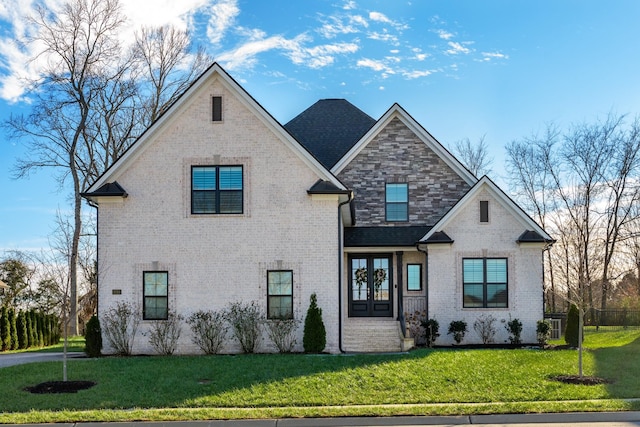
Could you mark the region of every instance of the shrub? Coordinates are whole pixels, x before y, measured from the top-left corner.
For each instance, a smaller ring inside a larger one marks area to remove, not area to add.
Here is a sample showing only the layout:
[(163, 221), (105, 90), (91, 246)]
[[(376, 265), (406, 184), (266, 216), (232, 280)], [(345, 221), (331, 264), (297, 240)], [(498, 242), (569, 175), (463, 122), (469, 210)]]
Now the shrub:
[(27, 328), (27, 321), (26, 316), (24, 311), (20, 311), (17, 320), (16, 324), (18, 337), (18, 349), (26, 349), (28, 345)]
[(551, 325), (549, 321), (545, 320), (537, 320), (536, 333), (538, 344), (542, 347), (546, 345), (551, 335)]
[(296, 343), (295, 332), (300, 321), (293, 319), (273, 319), (266, 322), (268, 335), (271, 340), (276, 346), (281, 353), (291, 353)]
[(425, 331), (426, 343), (428, 347), (432, 347), (437, 338), (440, 336), (439, 331), (439, 324), (437, 320), (434, 319), (422, 320), (422, 326)]
[(324, 349), (326, 345), (326, 330), (322, 318), (322, 309), (317, 306), (317, 297), (314, 292), (310, 297), (310, 303), (305, 320), (303, 338), (303, 346), (306, 353), (321, 353)]
[(511, 320), (507, 323), (505, 327), (510, 334), (509, 339), (510, 343), (515, 345), (519, 345), (522, 343), (521, 339), (521, 335), (523, 328), (522, 322), (517, 318)]
[(103, 345), (102, 340), (102, 333), (98, 317), (94, 315), (90, 319), (86, 324), (85, 333), (85, 348), (84, 350), (88, 357), (100, 357)]
[(122, 355), (126, 356), (131, 355), (135, 338), (140, 321), (140, 319), (137, 315), (138, 311), (135, 305), (124, 302), (118, 302), (116, 306), (109, 309), (104, 316), (103, 322), (105, 335), (107, 339), (117, 355)]
[(228, 321), (235, 336), (238, 340), (242, 348), (245, 353), (255, 353), (260, 335), (260, 321), (262, 317), (261, 312), (256, 302), (252, 302), (248, 304), (237, 303), (231, 303), (225, 314), (225, 316)]
[(462, 320), (457, 321), (452, 321), (449, 326), (448, 330), (448, 334), (453, 335), (453, 338), (456, 343), (459, 344), (462, 342), (467, 331), (467, 323)]
[(9, 308), (8, 313), (10, 325), (11, 350), (17, 350), (19, 347), (16, 319), (16, 314), (14, 308)]
[(484, 345), (485, 344), (493, 343), (496, 332), (497, 332), (494, 324), (497, 319), (491, 315), (487, 315), (483, 314), (477, 318), (474, 322), (473, 326), (474, 330), (480, 337)]
[(571, 304), (569, 311), (567, 315), (567, 323), (565, 331), (565, 341), (569, 346), (574, 347), (578, 347), (579, 325), (579, 310), (575, 304)]
[(206, 311), (200, 310), (190, 315), (185, 322), (190, 326), (193, 336), (192, 341), (206, 354), (217, 354), (220, 350), (225, 339), (228, 329), (226, 325), (224, 313), (213, 311)]
[(182, 328), (180, 324), (183, 319), (182, 315), (176, 315), (170, 312), (168, 315), (166, 320), (155, 320), (151, 322), (149, 334), (149, 342), (158, 354), (165, 355), (171, 355), (175, 352)]
[(11, 342), (10, 323), (9, 319), (7, 306), (3, 306), (0, 312), (0, 348), (2, 351), (11, 350)]
[(416, 345), (422, 345), (426, 344), (425, 331), (423, 326), (426, 319), (426, 311), (416, 311), (413, 313), (405, 313), (405, 323), (411, 337), (414, 337)]

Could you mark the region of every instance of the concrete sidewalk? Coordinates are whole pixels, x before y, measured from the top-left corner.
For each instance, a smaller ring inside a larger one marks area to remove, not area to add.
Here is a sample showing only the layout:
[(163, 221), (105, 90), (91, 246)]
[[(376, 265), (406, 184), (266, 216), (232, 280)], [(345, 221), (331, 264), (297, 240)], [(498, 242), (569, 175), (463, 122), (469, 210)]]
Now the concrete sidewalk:
[[(22, 364), (38, 362), (53, 361), (62, 361), (63, 357), (63, 353), (61, 352), (49, 353), (31, 352), (20, 352), (22, 353), (0, 354), (0, 368)], [(67, 352), (67, 359), (85, 357), (85, 353), (75, 352)]]
[[(491, 427), (506, 426), (530, 427), (578, 425), (582, 427), (623, 427), (640, 426), (640, 412), (596, 412), (590, 413), (530, 414), (511, 414), (489, 415), (459, 416), (440, 416), (366, 417), (320, 418), (273, 419), (259, 420), (222, 420), (200, 421), (152, 422), (80, 423), (57, 423), (54, 427), (215, 427), (337, 427), (424, 426), (443, 426), (476, 425)], [(42, 424), (21, 424), (14, 427), (23, 427), (27, 426), (42, 427)], [(6, 423), (3, 427), (12, 425)]]

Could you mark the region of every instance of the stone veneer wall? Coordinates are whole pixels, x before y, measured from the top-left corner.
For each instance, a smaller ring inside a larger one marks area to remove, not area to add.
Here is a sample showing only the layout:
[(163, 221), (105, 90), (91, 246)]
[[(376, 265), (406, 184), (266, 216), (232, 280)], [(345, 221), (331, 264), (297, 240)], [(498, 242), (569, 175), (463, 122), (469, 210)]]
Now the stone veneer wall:
[(408, 183), (409, 193), (409, 224), (414, 225), (432, 225), (448, 211), (469, 189), (469, 185), (403, 123), (399, 119), (395, 118), (337, 175), (350, 188), (355, 192), (357, 225), (365, 226), (382, 225), (408, 225), (405, 221), (388, 223), (385, 220), (385, 183)]

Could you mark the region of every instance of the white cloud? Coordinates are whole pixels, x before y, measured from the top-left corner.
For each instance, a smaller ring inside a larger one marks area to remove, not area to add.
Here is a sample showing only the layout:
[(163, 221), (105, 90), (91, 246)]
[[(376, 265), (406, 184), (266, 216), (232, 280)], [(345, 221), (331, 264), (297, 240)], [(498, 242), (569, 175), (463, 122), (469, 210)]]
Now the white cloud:
[(445, 30), (440, 29), (435, 31), (441, 39), (448, 40), (449, 40), (454, 37), (454, 34), (451, 33)]
[(346, 1), (343, 7), (344, 10), (351, 10), (356, 8), (357, 7), (355, 1), (351, 0), (347, 1)]
[(394, 23), (387, 16), (379, 12), (374, 11), (369, 13), (369, 18), (374, 21), (386, 23), (390, 23), (388, 24)]
[(381, 91), (384, 91), (385, 89), (385, 87), (383, 86), (379, 86), (379, 88), (377, 88)]
[(464, 54), (468, 54), (472, 51), (470, 49), (457, 42), (448, 42), (449, 49), (445, 51), (446, 53), (451, 55)]
[(403, 76), (409, 79), (414, 79), (422, 77), (426, 77), (434, 73), (432, 72), (434, 71), (426, 70), (416, 70), (412, 71), (409, 71), (403, 72)]
[(382, 33), (378, 32), (372, 32), (367, 35), (367, 38), (373, 40), (386, 42), (396, 46), (400, 44), (399, 43), (398, 37), (392, 34), (388, 33), (385, 28)]
[(397, 73), (384, 62), (372, 59), (366, 58), (364, 59), (358, 60), (356, 65), (359, 67), (372, 69), (373, 71), (380, 72), (383, 78), (386, 78)]
[(488, 52), (482, 52), (482, 56), (483, 56), (485, 61), (489, 61), (493, 59), (509, 59), (508, 55), (497, 52), (492, 53)]
[(209, 8), (210, 16), (207, 28), (207, 35), (211, 43), (216, 44), (220, 43), (224, 36), (228, 28), (232, 27), (235, 23), (235, 19), (239, 15), (240, 11), (237, 4), (237, 0), (219, 0)]

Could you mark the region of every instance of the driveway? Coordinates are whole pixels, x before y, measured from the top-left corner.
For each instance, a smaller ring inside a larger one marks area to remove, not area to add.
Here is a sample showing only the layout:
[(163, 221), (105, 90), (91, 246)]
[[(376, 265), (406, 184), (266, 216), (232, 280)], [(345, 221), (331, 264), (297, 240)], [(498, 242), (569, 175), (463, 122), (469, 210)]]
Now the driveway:
[[(31, 353), (27, 352), (24, 353), (0, 354), (0, 368), (22, 364), (50, 361), (62, 361), (63, 357), (63, 352), (55, 353)], [(67, 353), (67, 358), (73, 358), (84, 357), (84, 353), (72, 352)]]

